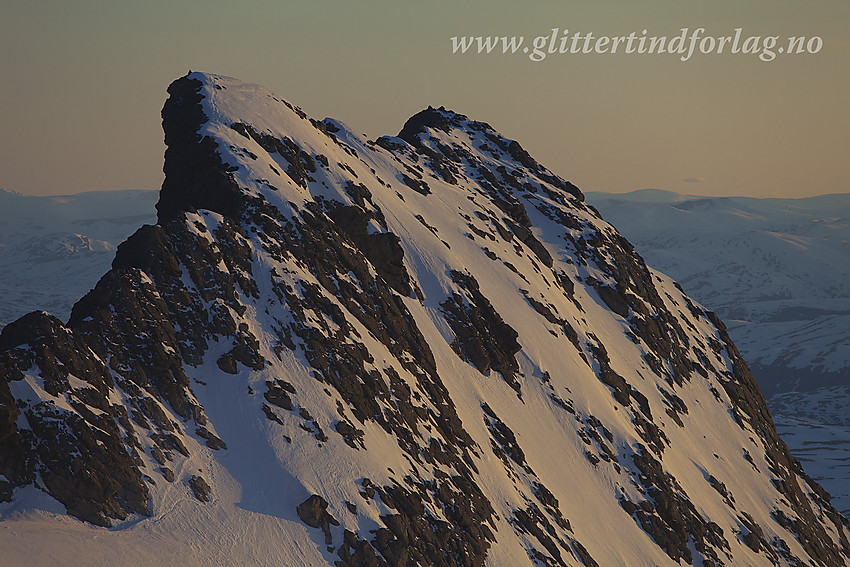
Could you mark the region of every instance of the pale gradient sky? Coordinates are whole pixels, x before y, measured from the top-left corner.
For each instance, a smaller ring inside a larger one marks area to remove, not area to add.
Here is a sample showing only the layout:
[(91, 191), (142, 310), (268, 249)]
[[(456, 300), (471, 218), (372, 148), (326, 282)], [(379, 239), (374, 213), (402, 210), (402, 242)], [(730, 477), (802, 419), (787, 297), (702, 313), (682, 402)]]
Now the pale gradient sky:
[[(534, 157), (582, 189), (621, 192), (650, 187), (695, 194), (797, 197), (849, 191), (850, 7), (848, 0), (778, 0), (738, 1), (656, 0), (651, 2), (554, 0), (545, 2), (449, 1), (248, 0), (241, 2), (88, 1), (46, 0), (38, 2), (5, 2), (0, 21), (0, 188), (41, 195), (112, 189), (158, 188), (162, 180), (163, 142), (159, 115), (169, 83), (190, 69), (228, 75), (269, 87), (317, 118), (335, 117), (372, 137), (397, 133), (409, 116), (429, 105), (444, 106), (488, 123), (508, 137), (518, 139)], [(612, 36), (648, 30), (648, 35), (678, 36), (680, 27), (706, 27), (708, 35), (728, 35), (741, 26), (745, 35), (788, 35), (822, 36), (824, 44), (820, 54), (781, 55), (768, 64), (751, 55), (697, 55), (685, 63), (673, 55), (552, 55), (537, 64), (520, 55), (451, 55), (451, 35), (546, 35), (552, 27)]]

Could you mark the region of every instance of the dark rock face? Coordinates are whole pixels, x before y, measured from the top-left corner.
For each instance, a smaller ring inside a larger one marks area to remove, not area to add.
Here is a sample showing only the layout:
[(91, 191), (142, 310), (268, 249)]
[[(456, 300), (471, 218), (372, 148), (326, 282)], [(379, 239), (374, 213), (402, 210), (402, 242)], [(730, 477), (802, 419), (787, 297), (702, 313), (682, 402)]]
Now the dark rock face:
[(218, 145), (212, 138), (199, 136), (198, 129), (208, 119), (199, 103), (203, 97), (199, 92), (202, 86), (201, 82), (187, 76), (173, 82), (168, 89), (169, 96), (162, 111), (163, 126), (167, 148), (164, 168), (165, 178), (157, 205), (158, 219), (162, 222), (178, 217), (182, 211), (204, 208), (229, 216), (238, 212), (242, 193), (216, 150)]
[[(316, 482), (302, 503), (277, 513), (312, 528), (321, 552), (341, 566), (482, 566), (503, 537), (536, 565), (600, 565), (604, 547), (593, 541), (570, 498), (585, 487), (554, 476), (526, 422), (549, 412), (556, 418), (548, 434), (566, 436), (576, 458), (559, 463), (566, 476), (597, 475), (615, 505), (618, 523), (678, 564), (728, 565), (741, 547), (777, 564), (801, 562), (785, 539), (773, 536), (777, 525), (819, 565), (843, 565), (850, 553), (841, 518), (777, 437), (764, 400), (719, 320), (662, 284), (630, 246), (583, 203), (580, 190), (540, 166), (516, 141), (505, 140), (488, 126), (443, 109), (428, 109), (410, 119), (398, 136), (351, 147), (346, 131), (329, 120), (318, 122), (277, 98), (311, 130), (309, 140), (257, 127), (240, 115), (221, 125), (233, 150), (255, 162), (272, 155), (280, 181), (255, 180), (257, 191), (239, 189), (245, 165), (228, 166), (227, 143), (197, 133), (208, 120), (203, 105), (211, 84), (186, 76), (172, 84), (162, 116), (168, 147), (157, 225), (142, 227), (118, 249), (112, 268), (76, 306), (66, 327), (45, 313), (33, 313), (4, 328), (0, 340), (0, 500), (10, 500), (19, 486), (34, 485), (52, 495), (79, 519), (105, 526), (134, 514), (151, 514), (157, 487), (186, 491), (205, 506), (218, 506), (215, 473), (185, 468), (188, 457), (230, 455), (237, 445), (217, 423), (201, 392), (243, 392), (233, 406), (255, 412), (253, 425), (283, 440), (275, 449), (373, 467), (356, 475), (333, 490)], [(744, 509), (733, 482), (716, 471), (710, 457), (689, 455), (705, 467), (705, 492), (732, 512), (733, 526), (710, 517), (668, 459), (682, 457), (672, 433), (693, 428), (693, 391), (712, 392), (696, 402), (750, 437), (749, 467), (771, 467), (764, 484), (786, 503), (764, 516)], [(446, 196), (460, 194), (456, 240), (426, 208), (408, 211), (414, 201), (436, 203)], [(409, 241), (411, 226), (433, 239), (441, 283), (419, 281), (426, 263)], [(540, 336), (553, 337), (575, 365), (565, 369), (543, 364), (532, 353)], [(512, 308), (476, 270), (478, 260), (511, 284)], [(396, 164), (389, 177), (357, 156), (369, 150)], [(394, 462), (368, 462), (376, 444), (396, 456)], [(638, 374), (621, 362), (626, 350), (637, 350)], [(607, 316), (607, 334), (596, 335), (592, 313)], [(480, 377), (493, 370), (515, 391), (503, 396), (504, 384)], [(461, 261), (464, 245), (482, 256), (466, 266)], [(438, 326), (446, 343), (428, 343)], [(457, 403), (450, 393), (462, 389), (468, 397)], [(611, 344), (611, 328), (625, 335)], [(502, 479), (497, 490), (486, 484), (491, 478)]]
[[(526, 462), (524, 453), (518, 443), (514, 432), (501, 421), (487, 404), (482, 406), (485, 416), (485, 422), (488, 426), (492, 437), (492, 447), (495, 454), (509, 467), (508, 458), (530, 475), (534, 473)], [(547, 489), (546, 496), (551, 496)]]
[(430, 107), (422, 111), (409, 118), (397, 136), (414, 146), (418, 145), (417, 134), (424, 132), (426, 127), (439, 129), (447, 132), (451, 126), (451, 119), (450, 115), (446, 113), (443, 107), (439, 111)]
[(211, 488), (203, 478), (199, 476), (193, 476), (189, 479), (188, 483), (195, 497), (202, 502), (208, 502), (210, 499)]
[[(355, 199), (361, 203), (353, 206), (347, 206), (340, 203), (331, 203), (328, 207), (328, 216), (358, 248), (390, 287), (404, 296), (411, 295), (410, 280), (403, 262), (404, 252), (400, 245), (398, 236), (390, 232), (369, 234), (367, 228), (368, 222), (373, 219), (383, 223), (383, 214), (371, 202), (371, 197), (366, 189), (365, 193), (355, 193)], [(367, 199), (372, 210), (366, 204)]]
[[(108, 397), (112, 379), (109, 369), (97, 361), (86, 344), (69, 333), (58, 320), (43, 312), (34, 312), (5, 327), (0, 335), (0, 440), (0, 472), (8, 479), (7, 488), (30, 484), (40, 475), (46, 489), (67, 508), (69, 514), (98, 525), (108, 526), (111, 519), (123, 519), (130, 513), (149, 514), (148, 490), (138, 466), (138, 455), (131, 443), (129, 453), (125, 447), (124, 435), (133, 435), (124, 406), (110, 404)], [(40, 368), (44, 391), (49, 395), (65, 397), (75, 413), (41, 401), (34, 397), (25, 404), (18, 406), (9, 388), (25, 380), (24, 373), (34, 366)], [(87, 377), (86, 387), (75, 386), (69, 377)], [(19, 418), (25, 419), (29, 429), (19, 429), (16, 423)]]
[(320, 527), (324, 523), (332, 523), (329, 521), (330, 517), (326, 511), (328, 504), (323, 498), (317, 495), (312, 495), (297, 507), (297, 512), (300, 519), (306, 524), (311, 527), (316, 528)]
[(330, 546), (333, 542), (330, 526), (339, 526), (339, 522), (327, 512), (328, 503), (321, 497), (317, 495), (313, 495), (298, 506), (296, 510), (299, 518), (307, 525), (314, 528), (321, 528), (325, 535), (325, 543)]
[(472, 276), (458, 272), (452, 272), (452, 278), (465, 292), (465, 297), (457, 293), (441, 304), (447, 315), (447, 319), (457, 338), (452, 345), (459, 355), (468, 360), (483, 374), (492, 369), (500, 373), (503, 379), (520, 394), (520, 386), (515, 377), (519, 367), (514, 356), (521, 348), (517, 341), (518, 333), (503, 321), (490, 302), (481, 293), (477, 282)]
[(688, 499), (681, 494), (681, 489), (674, 478), (664, 471), (662, 464), (653, 457), (646, 449), (642, 448), (641, 452), (632, 457), (641, 474), (640, 478), (647, 490), (648, 499), (636, 504), (624, 499), (619, 502), (624, 510), (635, 518), (656, 543), (674, 560), (684, 559), (688, 564), (693, 564), (693, 558), (688, 544), (692, 540), (695, 548), (712, 562), (721, 563), (718, 552), (729, 547), (719, 526), (703, 518)]

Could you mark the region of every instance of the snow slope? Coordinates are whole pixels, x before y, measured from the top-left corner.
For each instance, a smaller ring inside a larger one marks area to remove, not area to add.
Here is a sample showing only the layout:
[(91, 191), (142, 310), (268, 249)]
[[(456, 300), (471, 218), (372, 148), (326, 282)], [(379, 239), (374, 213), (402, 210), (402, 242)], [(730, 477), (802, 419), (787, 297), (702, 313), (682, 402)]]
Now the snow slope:
[(109, 268), (117, 246), (142, 224), (155, 222), (155, 203), (159, 194), (155, 191), (112, 191), (83, 193), (74, 195), (47, 197), (27, 196), (0, 190), (0, 318), (0, 327), (33, 310), (46, 310), (66, 321), (74, 302), (87, 292)]
[(428, 109), (410, 119), (397, 137), (368, 141), (336, 120), (316, 121), (265, 88), (214, 75), (193, 73), (172, 83), (162, 115), (168, 148), (156, 226), (142, 228), (119, 247), (111, 270), (75, 306), (66, 326), (45, 313), (34, 313), (4, 327), (0, 342), (0, 544), (10, 565), (64, 564), (413, 565), (842, 565), (850, 557), (849, 528), (777, 437), (763, 398), (719, 319), (692, 302), (671, 279), (646, 267), (618, 232), (582, 202), (583, 195), (485, 124), (442, 109)]

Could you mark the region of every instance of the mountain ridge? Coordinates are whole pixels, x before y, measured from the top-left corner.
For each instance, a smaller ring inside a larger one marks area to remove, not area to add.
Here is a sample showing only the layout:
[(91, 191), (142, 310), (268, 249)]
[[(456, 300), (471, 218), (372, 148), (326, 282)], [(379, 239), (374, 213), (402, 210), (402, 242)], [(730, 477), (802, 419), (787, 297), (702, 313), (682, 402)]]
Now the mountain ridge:
[(806, 468), (833, 496), (832, 503), (846, 515), (849, 509), (850, 465), (846, 450), (850, 429), (846, 413), (839, 410), (850, 404), (848, 395), (850, 328), (850, 290), (846, 285), (850, 260), (850, 194), (835, 194), (796, 199), (731, 197), (721, 199), (704, 196), (637, 192), (626, 194), (588, 193), (588, 199), (628, 238), (647, 261), (680, 282), (691, 296), (715, 310), (729, 324), (729, 333), (744, 356), (766, 397), (776, 424), (794, 454), (806, 462)]
[[(293, 543), (283, 548), (262, 546), (263, 559), (291, 564), (404, 565), (544, 564), (548, 565), (798, 563), (801, 556), (822, 565), (840, 565), (850, 553), (846, 524), (777, 437), (762, 397), (720, 320), (688, 299), (670, 279), (648, 269), (629, 244), (581, 200), (581, 193), (485, 124), (445, 110), (429, 109), (396, 137), (366, 141), (334, 120), (317, 121), (263, 88), (214, 75), (194, 73), (172, 83), (162, 116), (168, 147), (157, 225), (143, 227), (118, 247), (111, 271), (73, 309), (67, 328), (50, 315), (34, 313), (6, 326), (0, 335), (0, 431), (4, 500), (33, 485), (57, 498), (72, 515), (100, 525), (116, 525), (132, 539), (152, 519), (201, 535), (232, 521)], [(115, 475), (99, 464), (122, 463)], [(235, 545), (230, 558), (248, 556)]]
[(649, 200), (637, 195), (593, 194), (593, 201), (606, 215), (613, 219), (652, 263), (676, 278), (699, 300), (710, 305), (729, 323), (734, 340), (742, 348), (765, 392), (771, 395), (845, 384), (850, 361), (842, 345), (847, 343), (846, 321), (850, 305), (846, 266), (850, 194), (824, 195), (802, 199), (764, 199), (685, 196)]

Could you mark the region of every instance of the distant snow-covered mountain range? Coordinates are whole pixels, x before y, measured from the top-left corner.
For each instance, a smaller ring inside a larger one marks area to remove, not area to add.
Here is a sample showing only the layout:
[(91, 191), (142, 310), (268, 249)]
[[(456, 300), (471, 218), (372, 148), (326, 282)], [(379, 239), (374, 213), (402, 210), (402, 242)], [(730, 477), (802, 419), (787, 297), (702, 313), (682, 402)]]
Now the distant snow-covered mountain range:
[(66, 321), (74, 302), (84, 295), (110, 267), (117, 246), (142, 224), (155, 222), (156, 214), (154, 206), (158, 197), (158, 191), (147, 190), (103, 191), (61, 196), (27, 196), (0, 189), (0, 328), (32, 310), (45, 310)]

